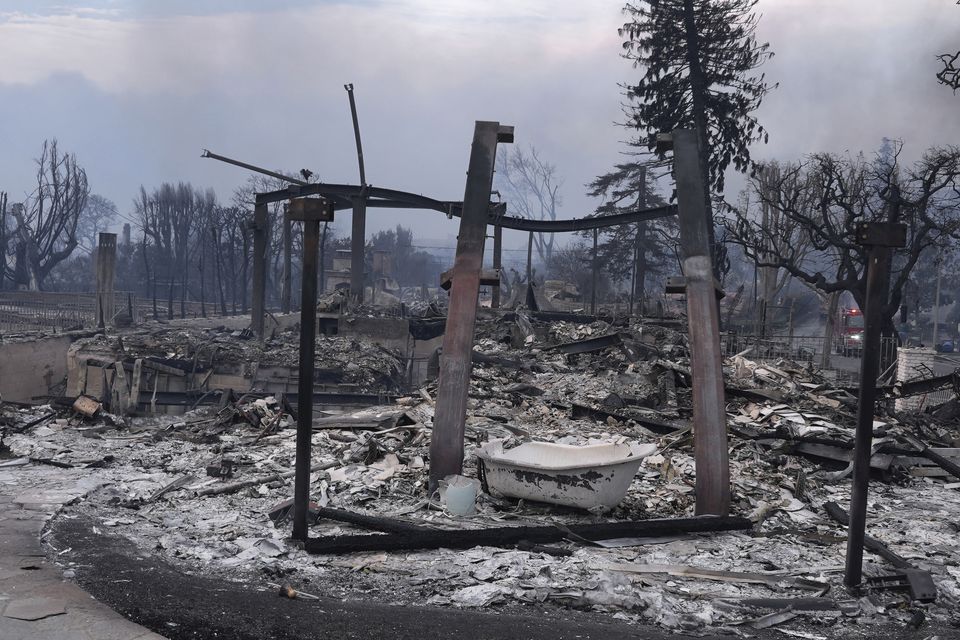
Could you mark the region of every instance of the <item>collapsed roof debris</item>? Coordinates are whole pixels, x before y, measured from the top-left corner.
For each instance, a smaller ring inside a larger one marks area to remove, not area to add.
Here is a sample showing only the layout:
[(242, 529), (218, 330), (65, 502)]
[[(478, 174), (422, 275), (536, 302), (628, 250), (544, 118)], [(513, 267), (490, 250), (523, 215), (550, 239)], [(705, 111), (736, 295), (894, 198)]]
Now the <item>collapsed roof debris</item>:
[[(960, 482), (949, 466), (960, 462), (957, 412), (876, 415), (872, 464), (879, 479), (871, 489), (869, 534), (880, 547), (868, 543), (868, 590), (857, 598), (841, 586), (846, 528), (832, 517), (830, 503), (849, 503), (855, 397), (807, 365), (785, 360), (758, 362), (743, 354), (724, 360), (734, 517), (708, 525), (693, 516), (694, 486), (688, 347), (684, 333), (637, 320), (628, 323), (543, 321), (520, 312), (480, 318), (467, 409), (466, 477), (478, 478), (477, 450), (492, 441), (508, 449), (529, 441), (583, 446), (604, 443), (656, 445), (657, 453), (644, 457), (624, 498), (606, 514), (478, 493), (475, 515), (456, 516), (428, 491), (429, 448), (437, 386), (431, 381), (382, 406), (320, 412), (313, 420), (311, 487), (311, 539), (306, 549), (289, 538), (288, 523), (295, 449), (293, 408), (282, 394), (238, 394), (219, 406), (198, 407), (181, 415), (116, 416), (103, 409), (81, 413), (57, 404), (32, 407), (0, 404), (3, 444), (14, 458), (0, 464), (53, 464), (99, 478), (106, 486), (70, 509), (187, 568), (324, 595), (479, 608), (528, 603), (608, 612), (615, 619), (656, 624), (671, 630), (740, 632), (777, 626), (801, 637), (827, 637), (837, 630), (868, 629), (875, 624), (915, 625), (918, 615), (943, 625), (957, 625), (960, 554), (955, 544)], [(296, 359), (295, 341), (280, 333), (263, 347), (225, 332), (172, 330), (87, 339), (80, 352), (128, 361), (152, 358), (199, 377), (213, 364), (288, 363)], [(369, 390), (404, 368), (396, 354), (362, 341), (320, 338), (317, 369), (339, 362), (347, 381)], [(891, 400), (910, 385), (885, 390)]]

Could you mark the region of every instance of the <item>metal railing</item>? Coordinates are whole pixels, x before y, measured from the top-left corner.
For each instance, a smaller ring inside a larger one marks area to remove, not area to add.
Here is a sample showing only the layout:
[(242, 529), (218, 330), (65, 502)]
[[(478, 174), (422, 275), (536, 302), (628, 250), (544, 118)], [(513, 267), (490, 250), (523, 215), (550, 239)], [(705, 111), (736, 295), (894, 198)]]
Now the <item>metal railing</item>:
[[(9, 291), (0, 293), (0, 332), (53, 331), (62, 331), (97, 327), (98, 321), (98, 307), (96, 293), (78, 293)], [(134, 294), (125, 292), (115, 292), (112, 308), (114, 317), (127, 314), (130, 308), (133, 312), (132, 322), (137, 323), (142, 322), (145, 316)], [(112, 318), (108, 318), (107, 322), (112, 324)]]

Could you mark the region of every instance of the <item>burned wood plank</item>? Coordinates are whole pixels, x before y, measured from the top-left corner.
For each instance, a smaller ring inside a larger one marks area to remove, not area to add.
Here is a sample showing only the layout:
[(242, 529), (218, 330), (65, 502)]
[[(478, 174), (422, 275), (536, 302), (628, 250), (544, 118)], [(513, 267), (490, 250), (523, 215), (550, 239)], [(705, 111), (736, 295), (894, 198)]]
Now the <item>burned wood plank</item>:
[(700, 517), (605, 523), (586, 525), (570, 525), (566, 527), (500, 527), (472, 530), (433, 531), (414, 534), (355, 535), (308, 539), (305, 544), (305, 551), (315, 554), (334, 554), (370, 551), (391, 551), (440, 548), (465, 549), (480, 546), (510, 547), (523, 542), (538, 544), (558, 542), (570, 538), (590, 541), (624, 537), (654, 537), (683, 533), (750, 529), (753, 525), (747, 518), (728, 516), (716, 517)]
[(676, 432), (687, 427), (687, 425), (675, 424), (641, 416), (617, 414), (577, 403), (571, 403), (571, 419), (583, 419), (606, 422), (609, 417), (620, 422), (632, 421), (656, 433), (664, 435)]
[(736, 600), (723, 600), (727, 602), (750, 608), (783, 610), (789, 608), (795, 611), (831, 611), (840, 610), (836, 600), (820, 597), (801, 597), (799, 598), (751, 598)]
[(903, 439), (920, 450), (920, 455), (929, 460), (958, 479), (960, 479), (960, 466), (946, 457), (937, 452), (926, 444), (918, 439), (908, 435), (904, 435)]
[[(914, 569), (915, 567), (908, 561), (888, 548), (885, 544), (869, 535), (865, 533), (864, 538), (864, 546), (887, 560), (896, 567), (900, 569)], [(837, 502), (826, 502), (823, 506), (827, 514), (839, 523), (845, 526), (849, 526), (849, 515)]]
[[(499, 287), (500, 283), (500, 272), (495, 269), (483, 269), (480, 273), (480, 285), (484, 286)], [(453, 275), (453, 267), (440, 275), (440, 285), (443, 290), (449, 291), (452, 285)]]
[(142, 367), (170, 375), (181, 377), (185, 377), (189, 373), (185, 370), (171, 366), (152, 358), (145, 358), (142, 362)]
[[(799, 442), (792, 447), (791, 453), (833, 460), (839, 462), (848, 463), (853, 460), (854, 452), (851, 448), (842, 448), (834, 446), (809, 442)], [(877, 470), (889, 471), (895, 457), (888, 454), (874, 453), (870, 459), (870, 467)]]
[(555, 350), (568, 355), (586, 353), (600, 351), (612, 347), (618, 347), (623, 345), (623, 341), (618, 332), (606, 335), (560, 344), (549, 348), (549, 350)]
[[(295, 470), (286, 472), (273, 474), (265, 476), (260, 476), (228, 484), (220, 484), (202, 489), (196, 492), (198, 497), (227, 494), (234, 493), (248, 487), (262, 485), (270, 482), (281, 481), (291, 478), (295, 475)], [(335, 461), (313, 465), (309, 468), (311, 473), (332, 468), (342, 464), (338, 461)]]
[(396, 519), (369, 515), (333, 508), (317, 506), (312, 510), (316, 512), (318, 520), (322, 518), (361, 526), (380, 531), (401, 534), (419, 534), (431, 532), (435, 530), (413, 524)]

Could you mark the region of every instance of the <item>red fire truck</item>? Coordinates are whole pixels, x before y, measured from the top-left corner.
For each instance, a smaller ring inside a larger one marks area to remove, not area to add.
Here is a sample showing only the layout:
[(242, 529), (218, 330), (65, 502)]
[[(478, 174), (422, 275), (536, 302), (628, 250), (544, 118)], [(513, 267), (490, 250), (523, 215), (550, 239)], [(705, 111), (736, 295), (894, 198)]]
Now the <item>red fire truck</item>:
[(842, 355), (859, 357), (862, 353), (862, 345), (864, 334), (864, 318), (861, 310), (857, 308), (843, 308), (838, 311), (838, 315), (834, 340), (835, 352)]

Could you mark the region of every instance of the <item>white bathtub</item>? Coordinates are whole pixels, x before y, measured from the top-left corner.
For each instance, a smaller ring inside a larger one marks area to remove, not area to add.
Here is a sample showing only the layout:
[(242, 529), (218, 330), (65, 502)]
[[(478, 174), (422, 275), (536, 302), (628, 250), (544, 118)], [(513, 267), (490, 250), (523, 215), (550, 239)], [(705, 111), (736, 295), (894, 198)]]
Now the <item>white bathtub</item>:
[(505, 451), (501, 441), (493, 441), (481, 447), (476, 454), (481, 461), (488, 489), (495, 495), (533, 500), (591, 510), (608, 511), (623, 499), (644, 457), (654, 454), (657, 446), (650, 444), (600, 444), (580, 446), (539, 442), (527, 443)]

